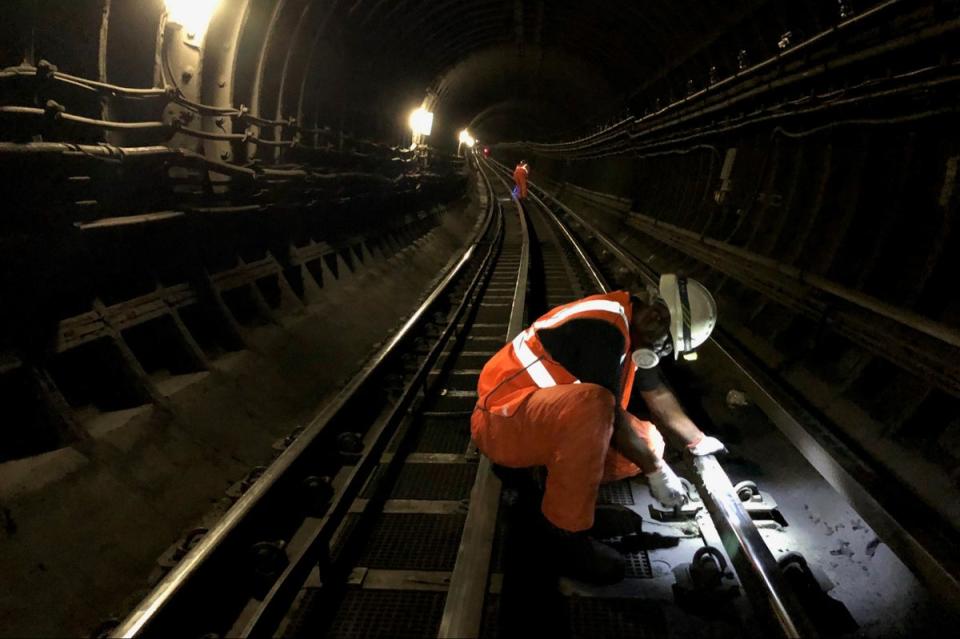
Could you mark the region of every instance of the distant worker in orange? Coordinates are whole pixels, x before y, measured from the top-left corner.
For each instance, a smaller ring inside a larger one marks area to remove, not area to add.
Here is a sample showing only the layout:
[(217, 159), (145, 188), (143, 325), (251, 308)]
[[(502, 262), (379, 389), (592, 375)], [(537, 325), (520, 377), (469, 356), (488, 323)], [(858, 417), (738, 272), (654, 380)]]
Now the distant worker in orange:
[(561, 574), (596, 583), (614, 583), (624, 577), (624, 557), (592, 536), (599, 485), (645, 473), (653, 497), (668, 506), (681, 504), (686, 495), (682, 482), (663, 460), (665, 441), (655, 425), (627, 412), (632, 390), (640, 394), (657, 424), (672, 434), (695, 455), (715, 454), (726, 449), (717, 438), (706, 436), (685, 413), (670, 390), (663, 383), (656, 366), (664, 356), (689, 352), (707, 340), (717, 320), (717, 309), (713, 297), (701, 283), (673, 274), (664, 274), (658, 286), (634, 293), (623, 290), (588, 297), (550, 310), (496, 353), (485, 365), (478, 379), (478, 401), (471, 418), (471, 434), (479, 449), (497, 465), (510, 468), (546, 467), (547, 475), (541, 503), (544, 547), (558, 562)]
[(521, 160), (517, 165), (512, 176), (515, 182), (514, 195), (519, 199), (526, 199), (528, 190), (527, 183), (529, 175), (529, 168), (527, 163), (525, 160)]

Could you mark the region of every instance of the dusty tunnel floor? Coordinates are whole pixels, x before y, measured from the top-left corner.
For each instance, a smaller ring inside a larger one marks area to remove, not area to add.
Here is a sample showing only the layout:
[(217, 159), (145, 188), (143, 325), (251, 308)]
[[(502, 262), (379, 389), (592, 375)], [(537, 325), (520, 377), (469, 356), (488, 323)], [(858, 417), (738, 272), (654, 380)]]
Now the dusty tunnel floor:
[(0, 591), (0, 636), (87, 636), (101, 621), (123, 616), (161, 575), (157, 560), (169, 565), (179, 540), (195, 527), (210, 527), (232, 502), (226, 493), (253, 468), (268, 463), (276, 453), (275, 444), (307, 421), (417, 305), (446, 263), (459, 253), (479, 213), (467, 197), (448, 206), (436, 226), (388, 258), (373, 254), (355, 273), (346, 272), (323, 288), (321, 299), (270, 324), (248, 327), (246, 336), (253, 348), (225, 354), (214, 361), (209, 372), (171, 377), (162, 371), (154, 376), (170, 402), (169, 412), (144, 407), (104, 413), (91, 408), (81, 412), (95, 437), (91, 442), (0, 465), (0, 569), (5, 585)]

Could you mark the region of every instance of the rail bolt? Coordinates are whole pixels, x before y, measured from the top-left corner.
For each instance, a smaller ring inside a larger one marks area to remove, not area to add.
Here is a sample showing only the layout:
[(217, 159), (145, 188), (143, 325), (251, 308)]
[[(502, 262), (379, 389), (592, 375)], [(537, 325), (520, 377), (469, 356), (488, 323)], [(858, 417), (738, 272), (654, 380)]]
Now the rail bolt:
[(285, 541), (263, 541), (253, 545), (250, 551), (251, 565), (256, 577), (272, 578), (279, 574), (289, 563), (285, 550)]
[(184, 557), (207, 533), (208, 529), (204, 527), (199, 527), (193, 529), (184, 537), (174, 553), (174, 559), (178, 561)]
[(361, 453), (364, 447), (361, 433), (348, 431), (338, 434), (337, 439), (338, 450), (341, 454), (354, 455)]
[(287, 447), (292, 444), (295, 439), (304, 431), (305, 427), (303, 426), (298, 426), (289, 434), (283, 439), (284, 447)]
[(734, 488), (737, 495), (741, 502), (747, 502), (752, 500), (760, 495), (760, 492), (755, 482), (749, 480), (745, 480), (738, 483)]
[(726, 559), (718, 549), (711, 546), (704, 546), (696, 551), (690, 566), (690, 574), (696, 589), (714, 589), (719, 587), (727, 568)]
[(303, 479), (302, 484), (303, 499), (308, 513), (314, 516), (319, 516), (325, 513), (333, 497), (334, 493), (330, 477), (310, 475)]
[(266, 470), (267, 466), (255, 466), (244, 478), (241, 483), (241, 494), (245, 492), (259, 479)]

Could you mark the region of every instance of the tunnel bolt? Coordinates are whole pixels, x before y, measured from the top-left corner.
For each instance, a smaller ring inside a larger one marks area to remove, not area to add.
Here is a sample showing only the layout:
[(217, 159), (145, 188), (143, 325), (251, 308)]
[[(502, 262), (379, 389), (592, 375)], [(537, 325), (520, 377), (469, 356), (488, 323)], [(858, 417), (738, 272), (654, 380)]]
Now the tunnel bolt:
[(53, 100), (49, 100), (45, 103), (44, 112), (45, 118), (50, 121), (58, 121), (62, 114), (66, 112), (65, 107)]
[(36, 65), (36, 77), (40, 80), (46, 80), (54, 77), (58, 70), (57, 66), (42, 58)]

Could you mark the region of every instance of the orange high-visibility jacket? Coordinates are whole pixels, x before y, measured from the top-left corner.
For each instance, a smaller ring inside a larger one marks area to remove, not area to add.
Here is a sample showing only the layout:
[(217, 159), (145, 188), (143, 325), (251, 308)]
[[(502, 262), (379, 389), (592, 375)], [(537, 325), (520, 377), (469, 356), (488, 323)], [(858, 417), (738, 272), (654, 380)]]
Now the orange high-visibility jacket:
[(525, 198), (527, 194), (527, 185), (528, 169), (518, 164), (513, 174), (513, 178), (517, 186), (519, 187), (520, 197)]
[(629, 293), (625, 290), (591, 296), (553, 309), (519, 334), (492, 357), (482, 369), (478, 382), (478, 408), (509, 417), (529, 395), (538, 389), (580, 382), (562, 366), (550, 358), (537, 335), (538, 330), (556, 327), (572, 319), (595, 319), (611, 323), (620, 330), (624, 338), (624, 351), (621, 357), (622, 371), (620, 404), (624, 409), (628, 405), (635, 371), (634, 363), (629, 360), (630, 346), (629, 323), (632, 312)]

